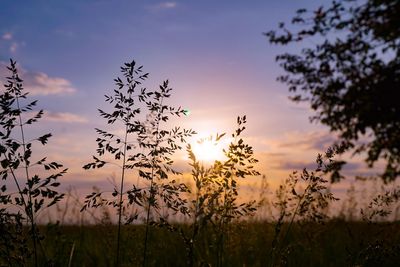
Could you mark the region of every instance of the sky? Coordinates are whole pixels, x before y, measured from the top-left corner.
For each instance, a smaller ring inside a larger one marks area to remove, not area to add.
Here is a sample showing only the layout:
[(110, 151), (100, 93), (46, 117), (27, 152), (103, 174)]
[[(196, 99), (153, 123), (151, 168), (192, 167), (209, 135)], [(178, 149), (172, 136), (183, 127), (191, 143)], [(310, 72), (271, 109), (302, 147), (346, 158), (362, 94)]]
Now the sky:
[[(45, 110), (45, 118), (30, 130), (32, 134), (51, 132), (54, 136), (44, 149), (51, 159), (63, 163), (69, 170), (62, 183), (88, 189), (93, 185), (105, 186), (112, 170), (96, 171), (83, 171), (82, 166), (90, 161), (96, 149), (96, 135), (94, 128), (103, 128), (105, 122), (98, 116), (97, 108), (107, 108), (103, 96), (113, 91), (114, 85), (113, 79), (119, 75), (119, 68), (123, 63), (134, 60), (150, 73), (147, 88), (152, 89), (168, 78), (174, 91), (169, 104), (189, 109), (190, 115), (179, 120), (176, 124), (196, 130), (200, 137), (234, 130), (237, 115), (247, 115), (246, 141), (252, 145), (259, 161), (258, 169), (276, 184), (294, 170), (312, 166), (317, 154), (322, 152), (335, 140), (326, 127), (308, 121), (312, 113), (306, 104), (295, 104), (288, 99), (289, 93), (285, 85), (278, 83), (275, 78), (283, 72), (275, 61), (275, 56), (290, 49), (271, 45), (263, 33), (277, 28), (279, 21), (290, 21), (298, 8), (315, 9), (331, 1), (292, 1), (288, 0), (272, 1), (111, 1), (102, 0), (38, 1), (2, 0), (0, 4), (0, 76), (4, 79), (9, 58), (16, 60), (26, 88), (32, 98), (39, 100), (39, 107)], [(365, 165), (354, 157), (346, 168), (349, 175), (365, 173)], [(181, 157), (176, 160), (184, 172), (190, 168)]]

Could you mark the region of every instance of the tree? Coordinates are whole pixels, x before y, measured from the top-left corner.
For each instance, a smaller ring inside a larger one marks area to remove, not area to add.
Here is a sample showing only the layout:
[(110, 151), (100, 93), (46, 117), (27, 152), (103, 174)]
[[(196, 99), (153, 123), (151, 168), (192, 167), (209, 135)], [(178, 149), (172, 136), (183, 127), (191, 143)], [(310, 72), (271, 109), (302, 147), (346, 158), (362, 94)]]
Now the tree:
[[(291, 98), (294, 102), (307, 101), (316, 113), (311, 119), (326, 125), (339, 136), (337, 143), (343, 145), (345, 151), (351, 151), (355, 154), (366, 152), (366, 162), (370, 168), (379, 160), (383, 160), (387, 166), (381, 176), (385, 182), (394, 181), (400, 174), (400, 104), (396, 93), (400, 88), (400, 15), (400, 0), (373, 0), (369, 1), (342, 0), (334, 1), (328, 8), (320, 7), (313, 13), (301, 8), (292, 20), (290, 29), (283, 23), (279, 23), (279, 30), (265, 33), (270, 43), (280, 45), (295, 44), (303, 48), (296, 54), (285, 53), (277, 56), (276, 59), (287, 73), (278, 77), (279, 81), (285, 83), (294, 94)], [(341, 176), (336, 176), (333, 182), (339, 180)], [(311, 43), (311, 47), (304, 46)]]

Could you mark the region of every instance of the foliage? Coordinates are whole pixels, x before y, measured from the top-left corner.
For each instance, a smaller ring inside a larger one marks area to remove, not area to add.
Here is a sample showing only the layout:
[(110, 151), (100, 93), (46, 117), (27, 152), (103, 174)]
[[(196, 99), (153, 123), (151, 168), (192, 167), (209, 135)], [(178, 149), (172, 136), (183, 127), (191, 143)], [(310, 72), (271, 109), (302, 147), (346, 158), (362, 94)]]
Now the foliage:
[[(288, 29), (283, 22), (279, 26), (280, 30), (266, 33), (270, 43), (282, 45), (295, 44), (304, 47), (300, 53), (285, 53), (277, 56), (276, 60), (280, 63), (286, 73), (277, 79), (289, 86), (289, 90), (295, 93), (291, 100), (310, 102), (311, 107), (317, 114), (311, 118), (329, 126), (331, 131), (339, 133), (339, 141), (356, 153), (367, 152), (366, 162), (372, 167), (375, 162), (382, 159), (387, 163), (382, 177), (386, 182), (394, 180), (400, 173), (400, 104), (395, 96), (400, 86), (400, 22), (399, 18), (400, 2), (396, 0), (376, 0), (370, 1), (340, 0), (334, 2), (327, 8), (320, 7), (315, 12), (308, 12), (304, 9), (300, 9), (292, 20), (293, 30)], [(334, 177), (333, 181), (339, 181), (340, 177)], [(309, 43), (314, 44), (310, 47), (305, 46)]]
[[(43, 114), (43, 110), (32, 112), (38, 101), (24, 103), (28, 94), (24, 92), (23, 81), (18, 74), (15, 61), (10, 60), (10, 66), (6, 68), (10, 71), (10, 76), (6, 78), (5, 90), (0, 93), (0, 123), (1, 127), (0, 136), (1, 140), (0, 147), (0, 162), (2, 167), (0, 174), (2, 183), (0, 197), (0, 204), (5, 205), (0, 211), (0, 220), (4, 233), (1, 238), (8, 238), (10, 251), (15, 250), (8, 260), (18, 260), (20, 265), (24, 265), (32, 253), (28, 244), (23, 237), (23, 221), (29, 224), (29, 231), (33, 245), (34, 263), (38, 267), (38, 255), (40, 243), (42, 238), (39, 233), (36, 220), (39, 213), (45, 209), (52, 206), (62, 199), (64, 195), (56, 191), (59, 185), (58, 178), (66, 173), (67, 169), (58, 170), (63, 166), (56, 162), (48, 162), (46, 157), (39, 160), (34, 160), (32, 147), (35, 142), (45, 146), (52, 134), (46, 134), (31, 140), (27, 140), (27, 127), (39, 120)], [(57, 172), (44, 177), (38, 175), (48, 170)], [(34, 167), (41, 167), (45, 171), (39, 170)], [(16, 194), (11, 188), (16, 188)], [(39, 173), (32, 175), (35, 171)]]
[(372, 199), (368, 205), (367, 209), (361, 209), (361, 214), (363, 220), (371, 223), (375, 221), (389, 216), (392, 212), (393, 205), (399, 202), (400, 198), (400, 188), (399, 187), (388, 190), (383, 193), (378, 195)]
[(0, 264), (6, 264), (10, 266), (17, 265), (26, 265), (26, 259), (23, 255), (29, 255), (29, 250), (27, 245), (27, 241), (24, 234), (23, 224), (21, 215), (9, 212), (2, 208), (0, 211), (0, 260)]
[[(142, 82), (148, 78), (148, 73), (143, 73), (142, 66), (136, 66), (135, 60), (121, 67), (121, 71), (124, 77), (114, 79), (117, 88), (113, 90), (113, 95), (105, 95), (106, 102), (113, 106), (113, 112), (107, 112), (99, 109), (100, 116), (106, 119), (108, 125), (116, 127), (123, 126), (123, 137), (111, 131), (96, 129), (99, 136), (96, 140), (98, 145), (97, 156), (93, 156), (94, 161), (85, 165), (83, 169), (101, 168), (110, 163), (119, 166), (121, 170), (120, 186), (114, 186), (111, 199), (102, 197), (103, 192), (94, 192), (87, 196), (82, 211), (89, 207), (112, 206), (118, 208), (118, 224), (116, 266), (119, 266), (120, 239), (121, 223), (128, 224), (139, 218), (138, 208), (131, 214), (126, 213), (134, 206), (145, 209), (145, 215), (140, 218), (146, 222), (146, 232), (144, 246), (143, 266), (145, 266), (148, 236), (148, 226), (152, 221), (156, 221), (162, 207), (166, 206), (170, 211), (186, 213), (185, 200), (180, 197), (180, 193), (188, 191), (186, 186), (169, 179), (169, 173), (178, 174), (172, 167), (173, 161), (171, 157), (175, 151), (181, 149), (179, 142), (185, 142), (185, 138), (193, 135), (194, 131), (175, 127), (169, 130), (163, 128), (162, 123), (167, 123), (171, 116), (181, 116), (186, 112), (182, 109), (168, 106), (164, 103), (171, 95), (171, 89), (165, 80), (158, 90), (150, 91), (142, 87)], [(124, 182), (128, 174), (131, 178), (138, 176), (141, 180), (138, 184), (134, 184), (128, 190), (124, 191)], [(111, 160), (107, 159), (105, 155), (112, 155)], [(114, 131), (120, 130), (117, 127)]]
[[(229, 257), (224, 253), (231, 223), (248, 217), (254, 214), (256, 207), (255, 201), (244, 202), (240, 203), (238, 199), (238, 183), (239, 179), (244, 179), (250, 176), (258, 176), (259, 172), (254, 169), (254, 165), (259, 161), (254, 156), (252, 147), (246, 143), (241, 137), (242, 132), (245, 130), (246, 116), (237, 118), (237, 128), (231, 136), (232, 140), (227, 148), (223, 151), (227, 160), (220, 161), (216, 160), (209, 167), (205, 166), (203, 162), (198, 161), (190, 145), (186, 146), (192, 170), (191, 174), (194, 184), (194, 198), (191, 203), (190, 233), (186, 233), (181, 229), (180, 233), (186, 246), (188, 262), (188, 266), (193, 266), (195, 261), (204, 264), (209, 264), (217, 266), (229, 265), (228, 260)], [(204, 230), (209, 228), (213, 229), (212, 242), (214, 248), (215, 262), (208, 262), (201, 250), (197, 240)], [(221, 141), (226, 133), (216, 135), (215, 140), (212, 136), (207, 139), (200, 139), (199, 144), (206, 141), (217, 143)]]
[[(275, 234), (272, 242), (272, 246), (270, 254), (271, 258), (270, 262), (272, 267), (278, 262), (285, 261), (284, 250), (289, 248), (287, 241), (288, 236), (294, 223), (320, 223), (324, 222), (328, 219), (327, 210), (330, 203), (337, 200), (329, 190), (325, 183), (329, 182), (323, 176), (330, 172), (332, 168), (336, 163), (334, 157), (339, 149), (334, 147), (327, 150), (324, 156), (319, 154), (316, 160), (317, 166), (315, 170), (311, 172), (304, 168), (302, 172), (295, 171), (281, 184), (277, 190), (276, 195), (277, 200), (275, 204), (279, 211), (279, 217), (275, 225)], [(287, 228), (283, 229), (286, 220), (288, 220)]]

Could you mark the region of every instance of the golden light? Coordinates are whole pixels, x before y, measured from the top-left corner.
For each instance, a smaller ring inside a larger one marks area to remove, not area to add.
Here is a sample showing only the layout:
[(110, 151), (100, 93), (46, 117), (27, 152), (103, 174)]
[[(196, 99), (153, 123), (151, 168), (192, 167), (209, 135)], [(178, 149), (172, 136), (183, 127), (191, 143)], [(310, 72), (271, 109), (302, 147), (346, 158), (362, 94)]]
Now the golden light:
[(226, 159), (226, 157), (223, 152), (224, 147), (226, 149), (227, 144), (228, 140), (219, 140), (218, 142), (212, 137), (207, 137), (209, 138), (204, 138), (200, 139), (200, 141), (192, 143), (192, 149), (198, 161), (201, 161), (211, 163), (215, 161), (216, 160), (222, 161), (222, 160)]

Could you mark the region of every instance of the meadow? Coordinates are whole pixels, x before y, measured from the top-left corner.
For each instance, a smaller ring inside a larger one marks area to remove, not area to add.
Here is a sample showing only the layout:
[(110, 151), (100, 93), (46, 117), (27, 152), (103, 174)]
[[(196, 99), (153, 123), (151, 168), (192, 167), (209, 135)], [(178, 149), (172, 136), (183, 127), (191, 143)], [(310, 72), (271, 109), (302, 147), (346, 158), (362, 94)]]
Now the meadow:
[[(324, 224), (305, 223), (297, 225), (293, 228), (278, 256), (272, 259), (272, 241), (274, 237), (274, 223), (258, 221), (235, 223), (231, 225), (227, 237), (222, 257), (222, 266), (398, 266), (398, 260), (400, 256), (399, 242), (400, 236), (398, 223), (388, 223), (370, 224), (363, 222), (351, 222), (340, 220), (332, 220)], [(45, 237), (44, 248), (52, 266), (114, 266), (115, 248), (116, 241), (115, 234), (118, 228), (114, 225), (72, 225), (71, 226), (49, 225), (40, 227)], [(148, 266), (187, 266), (186, 248), (183, 241), (176, 232), (165, 231), (165, 229), (153, 229), (148, 250)], [(145, 234), (145, 227), (141, 225), (123, 226), (122, 232), (124, 237), (121, 253), (121, 266), (142, 266), (143, 239)], [(214, 233), (210, 228), (196, 241), (197, 253), (195, 266), (217, 266), (218, 260), (215, 252)], [(46, 266), (46, 262), (42, 258), (38, 266)], [(187, 228), (186, 224), (180, 227)], [(289, 226), (285, 224), (283, 228)], [(6, 262), (1, 263), (6, 266)]]

